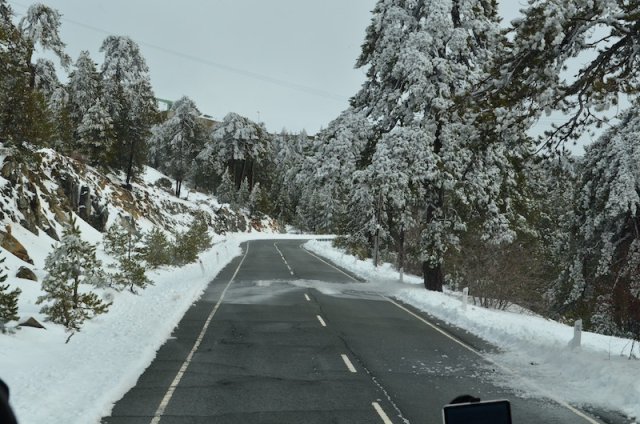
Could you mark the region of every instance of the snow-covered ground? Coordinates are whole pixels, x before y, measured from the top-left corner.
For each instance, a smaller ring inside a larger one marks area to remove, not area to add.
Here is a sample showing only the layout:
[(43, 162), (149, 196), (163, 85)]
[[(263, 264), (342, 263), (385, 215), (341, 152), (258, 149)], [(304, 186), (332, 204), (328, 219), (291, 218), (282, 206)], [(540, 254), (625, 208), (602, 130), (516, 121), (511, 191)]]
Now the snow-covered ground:
[[(482, 355), (507, 371), (512, 378), (497, 383), (511, 386), (524, 395), (543, 395), (560, 401), (579, 405), (584, 404), (622, 412), (631, 417), (640, 418), (640, 362), (636, 359), (629, 359), (632, 347), (636, 356), (640, 355), (640, 347), (630, 340), (583, 332), (580, 348), (571, 349), (567, 346), (574, 336), (574, 328), (532, 314), (491, 310), (470, 305), (463, 309), (460, 293), (428, 293), (422, 284), (422, 278), (404, 275), (404, 283), (399, 283), (399, 274), (388, 263), (375, 268), (370, 261), (362, 261), (331, 246), (330, 242), (313, 240), (305, 244), (305, 248), (322, 256), (365, 279), (368, 283), (350, 285), (349, 290), (364, 290), (368, 292), (377, 292), (411, 305), (441, 320), (468, 331), (488, 341), (501, 349), (500, 353)], [(330, 293), (337, 288), (328, 285), (325, 289)]]

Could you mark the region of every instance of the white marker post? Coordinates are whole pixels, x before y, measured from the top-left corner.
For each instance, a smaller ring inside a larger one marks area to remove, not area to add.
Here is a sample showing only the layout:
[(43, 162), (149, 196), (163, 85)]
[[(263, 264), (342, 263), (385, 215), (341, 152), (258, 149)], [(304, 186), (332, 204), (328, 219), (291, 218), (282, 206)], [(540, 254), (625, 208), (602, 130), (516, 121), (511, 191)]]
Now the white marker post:
[(462, 303), (462, 309), (465, 310), (467, 309), (468, 299), (469, 288), (467, 287), (466, 286), (463, 290)]
[(576, 320), (574, 326), (574, 336), (572, 340), (568, 344), (571, 349), (578, 348), (581, 346), (581, 339), (582, 327), (583, 323), (582, 320)]

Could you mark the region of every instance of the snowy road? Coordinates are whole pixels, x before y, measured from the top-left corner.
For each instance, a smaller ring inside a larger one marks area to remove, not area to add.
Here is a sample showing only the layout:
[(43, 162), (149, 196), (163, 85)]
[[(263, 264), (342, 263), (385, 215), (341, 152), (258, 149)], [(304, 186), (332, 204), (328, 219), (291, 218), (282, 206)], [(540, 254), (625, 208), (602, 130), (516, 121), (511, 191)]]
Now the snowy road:
[(507, 399), (511, 400), (514, 423), (598, 423), (578, 410), (526, 393), (514, 393), (495, 382), (510, 377), (481, 356), (492, 348), (471, 335), (432, 321), (415, 311), (375, 293), (370, 293), (349, 275), (300, 248), (301, 241), (249, 241), (244, 247), (245, 254), (232, 262), (217, 276), (201, 299), (191, 308), (135, 386), (115, 406), (110, 417), (102, 419), (105, 424), (145, 423), (389, 423), (441, 423), (441, 407), (457, 395), (469, 393), (485, 399)]

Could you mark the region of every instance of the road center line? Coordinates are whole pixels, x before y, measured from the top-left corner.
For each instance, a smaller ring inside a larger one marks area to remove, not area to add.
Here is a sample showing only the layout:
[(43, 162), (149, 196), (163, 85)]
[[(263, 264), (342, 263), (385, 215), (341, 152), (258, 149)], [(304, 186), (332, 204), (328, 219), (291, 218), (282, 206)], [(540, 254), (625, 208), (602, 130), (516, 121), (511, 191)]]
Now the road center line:
[(380, 405), (376, 402), (372, 402), (372, 405), (382, 420), (384, 424), (392, 424), (392, 422), (386, 414)]
[(306, 301), (310, 302), (311, 300), (309, 296), (307, 296), (309, 295), (305, 293), (305, 296), (304, 294)]
[(292, 276), (294, 275), (294, 273), (292, 269), (286, 260), (283, 254), (279, 248), (278, 247), (276, 242), (274, 242), (274, 246), (280, 255), (282, 259), (289, 271)]
[(357, 371), (352, 363), (346, 354), (341, 354), (341, 356), (344, 362), (348, 369), (351, 373), (357, 373)]
[(319, 315), (317, 315), (317, 318), (320, 323), (323, 327), (327, 327), (327, 326), (325, 322), (321, 316)]
[(190, 364), (195, 353), (199, 347), (212, 320), (224, 299), (226, 293), (233, 282), (247, 256), (249, 249), (249, 243), (248, 241), (245, 253), (228, 283), (222, 292), (218, 301), (210, 313), (200, 333), (192, 348), (168, 389), (155, 412), (150, 424), (158, 424), (176, 389)]

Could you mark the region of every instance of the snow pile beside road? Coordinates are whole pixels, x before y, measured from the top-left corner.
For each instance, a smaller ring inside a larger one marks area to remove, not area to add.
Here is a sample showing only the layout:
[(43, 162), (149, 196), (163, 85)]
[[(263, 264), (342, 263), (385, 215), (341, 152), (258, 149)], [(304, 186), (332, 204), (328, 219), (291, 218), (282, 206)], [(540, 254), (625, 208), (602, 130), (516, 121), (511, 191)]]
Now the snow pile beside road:
[(569, 349), (568, 344), (573, 337), (573, 328), (548, 319), (533, 315), (487, 309), (471, 305), (463, 310), (460, 293), (447, 293), (427, 292), (422, 285), (422, 277), (404, 275), (404, 284), (399, 284), (399, 273), (388, 263), (375, 268), (371, 262), (359, 260), (332, 246), (330, 242), (313, 240), (306, 243), (305, 248), (324, 257), (363, 278), (378, 291), (386, 285), (385, 294), (412, 306), (454, 326), (464, 329), (484, 339), (500, 348), (502, 352), (497, 354), (484, 354), (485, 357), (510, 370), (514, 378), (500, 383), (522, 390), (542, 391), (544, 395), (578, 405), (583, 404), (621, 411), (630, 416), (640, 418), (640, 365), (637, 360), (629, 360), (629, 355), (634, 352), (638, 355), (640, 347), (631, 340), (583, 332), (581, 348)]

